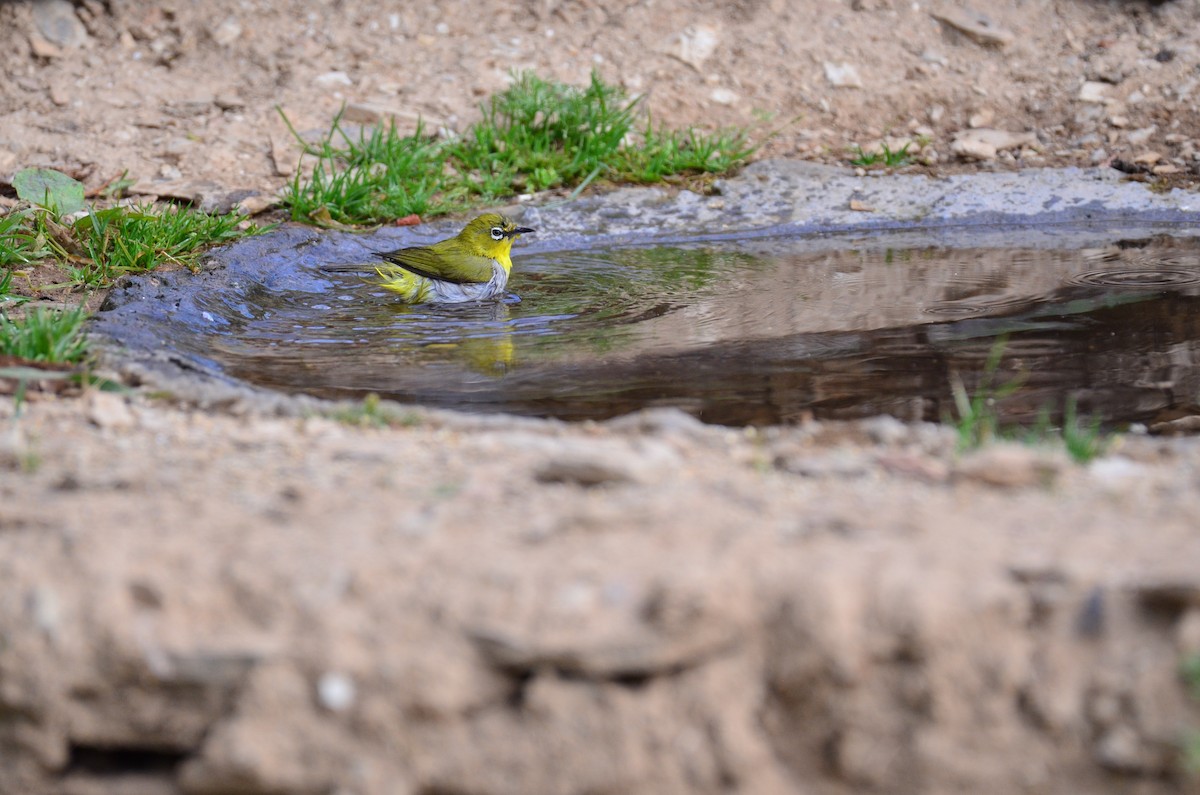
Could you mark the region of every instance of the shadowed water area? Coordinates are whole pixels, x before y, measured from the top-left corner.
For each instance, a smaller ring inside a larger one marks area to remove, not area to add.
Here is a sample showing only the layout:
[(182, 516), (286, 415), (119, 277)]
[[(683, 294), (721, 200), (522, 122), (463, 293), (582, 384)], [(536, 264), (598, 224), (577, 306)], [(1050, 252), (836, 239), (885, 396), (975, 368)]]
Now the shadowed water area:
[[(1079, 244), (1079, 236), (1011, 249), (918, 244), (903, 236), (839, 240), (837, 250), (814, 251), (812, 240), (757, 238), (567, 252), (517, 244), (510, 298), (502, 303), (407, 307), (360, 277), (322, 272), (321, 265), (365, 258), (369, 243), (285, 230), (281, 234), (245, 241), (224, 254), (225, 272), (193, 279), (222, 279), (169, 298), (170, 310), (149, 311), (146, 292), (172, 296), (172, 276), (116, 290), (99, 319), (105, 334), (124, 321), (153, 336), (185, 365), (274, 390), (341, 399), (376, 393), (399, 401), (469, 410), (578, 419), (605, 418), (650, 406), (678, 406), (714, 424), (766, 424), (816, 417), (851, 418), (887, 413), (906, 419), (940, 420), (955, 416), (950, 385), (959, 378), (969, 390), (1020, 383), (1000, 408), (1011, 421), (1033, 421), (1041, 411), (1059, 412), (1068, 398), (1107, 422), (1153, 421), (1193, 412), (1200, 389), (1200, 248), (1195, 240), (1147, 236)], [(1004, 357), (995, 373), (984, 373), (989, 351), (1003, 337)]]

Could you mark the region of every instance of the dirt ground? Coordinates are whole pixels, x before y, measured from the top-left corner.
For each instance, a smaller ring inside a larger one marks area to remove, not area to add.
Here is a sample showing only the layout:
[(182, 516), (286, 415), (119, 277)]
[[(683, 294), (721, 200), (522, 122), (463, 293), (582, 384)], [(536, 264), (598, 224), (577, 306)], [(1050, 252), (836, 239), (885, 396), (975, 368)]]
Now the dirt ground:
[[(1087, 468), (1049, 452), (1001, 445), (960, 458), (948, 430), (887, 420), (746, 431), (702, 426), (680, 411), (653, 411), (595, 426), (417, 412), (405, 427), (366, 428), (238, 403), (201, 409), (151, 395), (91, 394), (0, 408), (0, 793), (396, 793), (430, 795), (561, 793), (1184, 793), (1200, 787), (1180, 753), (1200, 732), (1200, 713), (1178, 671), (1200, 645), (1200, 447), (1193, 439), (1131, 436)], [(1119, 162), (1149, 178), (1187, 185), (1200, 161), (1200, 0), (1157, 3), (1069, 0), (993, 3), (935, 5), (887, 0), (700, 2), (266, 2), (146, 3), (0, 2), (0, 179), (25, 166), (60, 167), (96, 190), (127, 171), (144, 194), (201, 196), (212, 205), (279, 189), (298, 156), (275, 109), (281, 106), (301, 130), (324, 129), (344, 102), (353, 121), (426, 119), (453, 135), (515, 68), (577, 83), (593, 70), (641, 95), (657, 120), (676, 126), (748, 125), (768, 155), (845, 163), (849, 146), (908, 140), (928, 172)]]
[(852, 146), (912, 140), (912, 151), (937, 171), (970, 168), (1104, 163), (1117, 158), (1171, 178), (1195, 171), (1199, 149), (1197, 1), (1056, 0), (977, 4), (903, 2), (896, 0), (693, 2), (533, 0), (514, 3), (281, 2), (217, 0), (205, 4), (83, 0), (73, 12), (67, 0), (0, 3), (5, 83), (0, 92), (0, 175), (34, 164), (63, 168), (95, 188), (126, 172), (147, 192), (181, 190), (180, 182), (195, 192), (273, 191), (294, 168), (298, 153), (275, 108), (281, 108), (300, 130), (324, 130), (343, 103), (351, 122), (395, 118), (403, 128), (421, 119), (450, 135), (476, 119), (478, 102), (504, 86), (513, 70), (533, 70), (546, 77), (580, 84), (593, 71), (645, 98), (645, 109), (668, 126), (749, 127), (763, 154), (845, 162)]

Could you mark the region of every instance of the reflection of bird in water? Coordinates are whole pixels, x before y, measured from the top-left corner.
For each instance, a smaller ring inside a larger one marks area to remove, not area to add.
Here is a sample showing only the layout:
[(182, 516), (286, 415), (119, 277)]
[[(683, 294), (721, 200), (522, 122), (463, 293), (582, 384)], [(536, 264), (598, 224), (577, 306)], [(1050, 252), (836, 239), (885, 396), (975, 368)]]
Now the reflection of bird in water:
[[(381, 286), (398, 294), (405, 303), (455, 303), (490, 300), (503, 295), (512, 266), (510, 251), (515, 237), (535, 230), (517, 225), (514, 221), (498, 213), (488, 213), (471, 220), (458, 235), (426, 246), (401, 248), (390, 252), (376, 252), (386, 263), (375, 267)], [(327, 271), (361, 270), (361, 266), (330, 266)]]
[(468, 369), (481, 374), (491, 376), (504, 375), (515, 363), (515, 345), (510, 331), (506, 329), (503, 333), (493, 336), (468, 338), (456, 343), (437, 343), (426, 346), (430, 348), (438, 348), (454, 352), (455, 358), (463, 363)]
[[(435, 311), (407, 305), (392, 305), (391, 310), (395, 316), (398, 329), (403, 328), (404, 318), (411, 317), (420, 323), (435, 315), (440, 321), (451, 323), (450, 328), (441, 327), (438, 335), (442, 341), (421, 342), (424, 332), (415, 332), (415, 336), (403, 335), (405, 339), (415, 341), (423, 351), (438, 352), (434, 360), (459, 362), (472, 371), (489, 376), (502, 376), (512, 369), (516, 361), (516, 348), (511, 317), (512, 302), (507, 300), (468, 305), (460, 305)], [(462, 323), (453, 322), (461, 315)]]

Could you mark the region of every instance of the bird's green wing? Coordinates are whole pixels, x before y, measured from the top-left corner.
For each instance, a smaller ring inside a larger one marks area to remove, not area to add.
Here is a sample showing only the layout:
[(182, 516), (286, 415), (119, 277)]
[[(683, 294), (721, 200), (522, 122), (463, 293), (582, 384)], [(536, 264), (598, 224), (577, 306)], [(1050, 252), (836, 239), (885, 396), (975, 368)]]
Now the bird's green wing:
[(461, 284), (476, 283), (487, 283), (492, 277), (492, 262), (491, 258), (456, 252), (441, 252), (432, 247), (410, 247), (388, 252), (375, 252), (381, 257), (417, 275), (428, 278)]

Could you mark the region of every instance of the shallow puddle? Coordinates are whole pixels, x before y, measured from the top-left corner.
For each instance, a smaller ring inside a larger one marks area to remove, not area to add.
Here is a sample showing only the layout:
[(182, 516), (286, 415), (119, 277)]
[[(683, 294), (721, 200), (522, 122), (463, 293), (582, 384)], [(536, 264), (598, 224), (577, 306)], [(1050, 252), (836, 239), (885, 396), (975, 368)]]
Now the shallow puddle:
[[(273, 253), (274, 263), (262, 279), (238, 278), (222, 289), (205, 290), (173, 317), (172, 344), (211, 369), (271, 389), (330, 397), (360, 397), (368, 393), (427, 405), (576, 419), (605, 418), (647, 406), (679, 406), (710, 422), (729, 424), (788, 422), (808, 416), (846, 418), (888, 413), (907, 419), (939, 420), (954, 416), (950, 385), (959, 378), (969, 390), (1020, 384), (1000, 405), (1011, 421), (1031, 421), (1044, 409), (1056, 414), (1070, 397), (1082, 411), (1113, 423), (1160, 420), (1192, 411), (1200, 391), (1200, 248), (1195, 241), (1160, 238), (1122, 241), (1084, 250), (891, 247), (867, 239), (861, 248), (812, 254), (787, 239), (589, 251), (581, 255), (517, 250), (511, 288), (518, 298), (497, 304), (406, 307), (356, 276), (321, 272), (319, 256), (301, 246)], [(984, 373), (989, 354), (1001, 338), (1005, 353), (995, 373)]]

